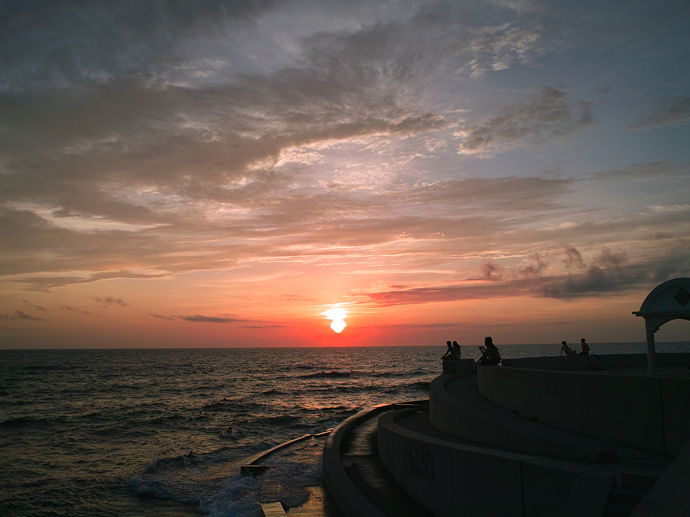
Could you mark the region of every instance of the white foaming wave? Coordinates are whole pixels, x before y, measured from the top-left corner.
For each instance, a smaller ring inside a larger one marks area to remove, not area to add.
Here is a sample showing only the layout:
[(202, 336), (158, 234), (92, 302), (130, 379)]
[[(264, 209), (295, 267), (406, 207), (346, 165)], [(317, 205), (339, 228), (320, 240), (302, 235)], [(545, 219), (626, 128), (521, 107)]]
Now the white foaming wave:
[(250, 477), (244, 477), (237, 475), (224, 482), (221, 491), (214, 496), (201, 501), (198, 508), (203, 513), (207, 514), (211, 517), (233, 517), (238, 516), (257, 517), (261, 517), (263, 513), (258, 502), (258, 493), (263, 480)]
[(212, 497), (201, 499), (198, 510), (213, 517), (233, 517), (237, 516), (262, 517), (260, 502), (272, 502), (279, 501), (289, 508), (297, 507), (305, 503), (309, 497), (308, 487), (320, 485), (323, 474), (322, 462), (320, 456), (315, 462), (313, 457), (309, 457), (308, 445), (303, 451), (308, 455), (303, 457), (298, 451), (297, 456), (290, 454), (286, 457), (273, 457), (270, 462), (276, 467), (269, 470), (260, 478), (234, 476), (224, 481), (221, 490)]
[(170, 483), (161, 480), (149, 479), (144, 479), (140, 476), (136, 475), (129, 478), (125, 484), (132, 492), (138, 495), (145, 495), (152, 496), (159, 499), (167, 499), (178, 502), (185, 503), (191, 503), (193, 504), (197, 502), (197, 498), (192, 496), (176, 493), (170, 489)]

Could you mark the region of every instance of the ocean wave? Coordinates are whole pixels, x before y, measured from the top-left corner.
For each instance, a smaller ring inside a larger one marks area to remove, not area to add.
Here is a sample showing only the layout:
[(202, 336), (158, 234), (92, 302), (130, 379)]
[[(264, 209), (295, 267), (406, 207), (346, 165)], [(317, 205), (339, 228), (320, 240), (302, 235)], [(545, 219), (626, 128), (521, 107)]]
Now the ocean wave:
[(144, 474), (152, 474), (157, 472), (162, 469), (170, 469), (171, 467), (178, 468), (185, 468), (203, 463), (205, 458), (208, 455), (199, 455), (190, 450), (188, 453), (171, 457), (163, 457), (154, 459), (144, 470)]
[(133, 476), (125, 482), (125, 486), (129, 488), (134, 494), (152, 496), (159, 499), (167, 499), (183, 503), (198, 504), (199, 498), (186, 494), (177, 492), (166, 482), (162, 480), (150, 479), (144, 479), (138, 476)]
[(190, 418), (178, 413), (174, 414), (158, 416), (150, 419), (145, 423), (152, 425), (166, 424), (169, 422), (184, 420)]
[(271, 464), (277, 462), (276, 466), (268, 471), (261, 478), (234, 476), (224, 482), (220, 491), (212, 497), (201, 499), (198, 510), (213, 517), (255, 516), (259, 517), (263, 515), (260, 505), (261, 502), (281, 502), (286, 508), (295, 508), (305, 503), (309, 496), (308, 487), (319, 484), (322, 477), (322, 469), (321, 462), (313, 463), (295, 462), (289, 457), (281, 463), (280, 458), (271, 457)]
[(19, 418), (10, 419), (0, 422), (0, 427), (13, 428), (19, 428), (31, 426), (50, 426), (56, 424), (67, 422), (67, 419), (63, 417), (44, 418), (22, 417), (17, 417)]
[(285, 392), (275, 389), (270, 389), (261, 392), (261, 395), (281, 395), (285, 394)]
[(282, 425), (287, 424), (301, 420), (300, 416), (286, 415), (281, 415), (277, 416), (263, 417), (258, 417), (255, 421), (258, 423), (265, 423), (271, 425)]
[(357, 374), (357, 372), (350, 370), (351, 371), (339, 370), (332, 370), (331, 372), (323, 371), (311, 374), (303, 375), (298, 376), (298, 378), (316, 378), (320, 377), (325, 378), (332, 378), (349, 377), (353, 376)]
[(224, 398), (223, 399), (203, 405), (200, 409), (206, 411), (239, 411), (256, 410), (262, 406), (259, 404), (249, 401), (245, 398), (241, 400), (237, 400)]
[(350, 406), (336, 405), (333, 406), (329, 405), (320, 405), (318, 406), (306, 407), (304, 406), (299, 408), (300, 411), (305, 412), (316, 412), (323, 413), (328, 412), (345, 413), (353, 411), (358, 411), (357, 407)]
[(199, 511), (213, 517), (233, 517), (237, 516), (256, 517), (262, 517), (263, 513), (259, 504), (257, 496), (263, 482), (260, 478), (244, 477), (238, 475), (225, 482), (221, 491), (213, 496), (200, 501), (199, 507)]
[(408, 385), (409, 388), (418, 389), (428, 390), (430, 386), (430, 382), (426, 381), (418, 381)]

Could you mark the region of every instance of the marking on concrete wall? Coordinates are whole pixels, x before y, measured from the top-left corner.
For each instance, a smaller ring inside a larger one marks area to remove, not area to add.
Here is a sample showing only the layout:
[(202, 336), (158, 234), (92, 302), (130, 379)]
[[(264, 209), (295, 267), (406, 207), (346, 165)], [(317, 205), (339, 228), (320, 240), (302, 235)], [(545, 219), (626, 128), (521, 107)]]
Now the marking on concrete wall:
[(425, 480), (433, 482), (435, 477), (434, 470), (434, 457), (429, 453), (426, 445), (419, 443), (413, 443), (408, 440), (405, 444), (404, 455), (404, 460), (406, 471), (411, 474)]

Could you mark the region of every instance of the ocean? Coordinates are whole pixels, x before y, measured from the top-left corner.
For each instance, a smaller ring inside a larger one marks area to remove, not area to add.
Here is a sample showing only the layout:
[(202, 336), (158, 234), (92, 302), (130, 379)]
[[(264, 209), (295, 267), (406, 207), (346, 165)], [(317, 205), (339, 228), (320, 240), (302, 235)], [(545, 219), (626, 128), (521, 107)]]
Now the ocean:
[[(440, 372), (445, 345), (429, 347), (214, 349), (0, 350), (0, 516), (171, 516), (175, 517), (261, 515), (257, 502), (262, 480), (239, 477), (239, 467), (245, 458), (302, 435), (322, 433), (363, 408), (385, 403), (428, 398), (428, 385)], [(297, 455), (278, 465), (273, 476), (281, 478), (283, 500), (296, 507), (309, 497), (307, 488), (321, 484), (321, 452), (324, 440), (306, 439)], [(559, 354), (560, 345), (502, 345), (498, 344), (504, 358)], [(591, 344), (592, 353), (645, 353), (644, 343)], [(690, 344), (661, 344), (657, 344), (660, 352), (690, 352)], [(480, 354), (476, 347), (462, 347), (463, 357), (477, 358)]]

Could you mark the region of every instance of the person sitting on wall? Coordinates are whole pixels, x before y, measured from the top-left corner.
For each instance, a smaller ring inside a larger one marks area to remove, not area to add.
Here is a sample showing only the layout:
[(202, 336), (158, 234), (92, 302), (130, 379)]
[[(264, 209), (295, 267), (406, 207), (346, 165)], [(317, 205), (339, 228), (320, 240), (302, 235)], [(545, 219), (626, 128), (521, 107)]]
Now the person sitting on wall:
[(453, 341), (452, 344), (454, 351), (454, 355), (456, 360), (460, 360), (461, 358), (461, 351), (460, 347), (457, 342), (458, 341)]
[(494, 345), (491, 337), (485, 337), (485, 347), (478, 347), (482, 351), (482, 355), (477, 362), (477, 365), (498, 365), (501, 361), (501, 357), (497, 347)]
[(567, 345), (566, 341), (562, 341), (561, 344), (561, 351), (560, 355), (572, 356), (577, 354), (575, 350), (572, 349)]
[(590, 349), (589, 345), (586, 342), (584, 338), (582, 338), (581, 341), (581, 351), (579, 355), (589, 355)]
[(451, 360), (455, 359), (455, 352), (451, 343), (451, 341), (447, 341), (447, 350), (441, 359), (444, 360)]

